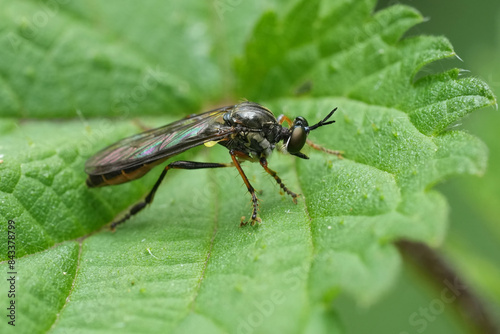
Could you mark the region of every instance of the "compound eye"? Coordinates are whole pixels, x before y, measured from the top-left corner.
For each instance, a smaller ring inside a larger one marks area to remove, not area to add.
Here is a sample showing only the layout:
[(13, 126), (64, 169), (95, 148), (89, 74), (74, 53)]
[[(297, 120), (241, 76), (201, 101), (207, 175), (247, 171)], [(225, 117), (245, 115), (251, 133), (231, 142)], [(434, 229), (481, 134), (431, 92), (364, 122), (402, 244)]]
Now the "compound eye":
[(307, 136), (307, 132), (305, 128), (301, 126), (297, 126), (292, 128), (292, 131), (289, 139), (287, 145), (287, 151), (290, 153), (298, 153), (302, 149), (306, 142)]
[(295, 118), (293, 124), (292, 123), (292, 128), (297, 127), (308, 127), (308, 123), (306, 119), (303, 117), (300, 116)]

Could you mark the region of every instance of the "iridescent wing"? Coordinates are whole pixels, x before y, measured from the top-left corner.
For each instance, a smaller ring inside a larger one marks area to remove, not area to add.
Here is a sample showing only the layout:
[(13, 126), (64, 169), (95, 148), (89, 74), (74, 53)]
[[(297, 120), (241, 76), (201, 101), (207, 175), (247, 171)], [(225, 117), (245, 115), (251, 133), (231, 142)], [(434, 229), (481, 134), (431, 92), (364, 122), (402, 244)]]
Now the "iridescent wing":
[(153, 129), (121, 140), (103, 149), (89, 159), (85, 165), (85, 172), (90, 175), (99, 175), (143, 165), (159, 160), (163, 160), (183, 152), (191, 148), (208, 142), (225, 140), (234, 132), (235, 128), (225, 125), (223, 118), (224, 113), (232, 110), (234, 105), (213, 110), (174, 122), (159, 128)]

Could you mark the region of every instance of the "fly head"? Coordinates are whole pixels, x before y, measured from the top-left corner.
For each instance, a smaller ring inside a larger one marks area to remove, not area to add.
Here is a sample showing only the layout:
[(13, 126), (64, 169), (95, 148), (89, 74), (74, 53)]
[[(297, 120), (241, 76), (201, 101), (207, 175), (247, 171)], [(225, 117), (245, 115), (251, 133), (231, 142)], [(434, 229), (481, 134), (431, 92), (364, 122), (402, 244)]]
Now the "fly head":
[(309, 159), (309, 157), (299, 151), (303, 148), (307, 140), (307, 137), (311, 131), (325, 125), (331, 124), (335, 122), (334, 120), (328, 122), (328, 120), (338, 108), (334, 108), (323, 120), (312, 126), (309, 126), (307, 120), (302, 117), (297, 117), (293, 122), (290, 128), (285, 130), (284, 139), (285, 147), (288, 152), (289, 153), (303, 159)]

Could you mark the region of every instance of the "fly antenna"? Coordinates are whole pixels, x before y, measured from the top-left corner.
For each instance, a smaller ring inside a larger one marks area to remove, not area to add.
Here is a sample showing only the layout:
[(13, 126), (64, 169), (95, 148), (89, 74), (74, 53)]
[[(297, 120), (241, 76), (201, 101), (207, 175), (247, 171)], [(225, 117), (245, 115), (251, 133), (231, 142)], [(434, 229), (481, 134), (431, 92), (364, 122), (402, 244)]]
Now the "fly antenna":
[(334, 108), (325, 118), (316, 124), (308, 128), (309, 131), (313, 130), (321, 126), (322, 126), (330, 124), (335, 123), (335, 120), (329, 121), (327, 123), (327, 121), (334, 113), (338, 108)]

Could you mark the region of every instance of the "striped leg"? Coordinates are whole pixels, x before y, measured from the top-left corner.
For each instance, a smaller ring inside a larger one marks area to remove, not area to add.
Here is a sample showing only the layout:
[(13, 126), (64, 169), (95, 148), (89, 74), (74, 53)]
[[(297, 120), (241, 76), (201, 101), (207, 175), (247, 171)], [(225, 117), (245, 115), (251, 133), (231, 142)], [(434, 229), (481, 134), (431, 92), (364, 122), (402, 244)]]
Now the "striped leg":
[(343, 159), (342, 153), (343, 155), (344, 151), (332, 150), (319, 145), (308, 139), (307, 139), (306, 143), (311, 147), (314, 149), (325, 152), (329, 154), (336, 155), (338, 158)]
[[(230, 150), (230, 154), (234, 165), (237, 169), (251, 195), (252, 199), (252, 206), (253, 206), (251, 219), (250, 222), (252, 226), (257, 222), (261, 222), (261, 219), (257, 216), (258, 206), (258, 199), (255, 190), (249, 181), (241, 167), (241, 166), (237, 158), (242, 158), (248, 160), (252, 159), (246, 154), (240, 151)], [(248, 225), (248, 221), (244, 221), (245, 217), (242, 217), (240, 226)]]
[(284, 184), (281, 179), (273, 169), (268, 168), (268, 164), (266, 158), (262, 157), (260, 161), (261, 166), (265, 169), (265, 171), (273, 177), (284, 192), (291, 196), (294, 203), (297, 204), (297, 198), (299, 195), (289, 190)]

